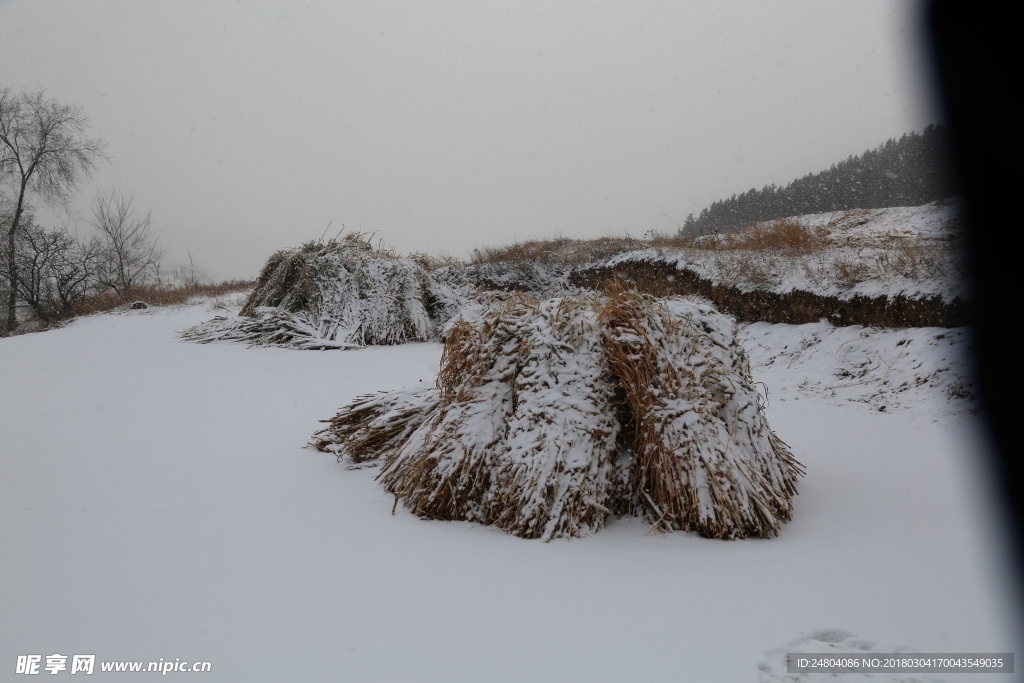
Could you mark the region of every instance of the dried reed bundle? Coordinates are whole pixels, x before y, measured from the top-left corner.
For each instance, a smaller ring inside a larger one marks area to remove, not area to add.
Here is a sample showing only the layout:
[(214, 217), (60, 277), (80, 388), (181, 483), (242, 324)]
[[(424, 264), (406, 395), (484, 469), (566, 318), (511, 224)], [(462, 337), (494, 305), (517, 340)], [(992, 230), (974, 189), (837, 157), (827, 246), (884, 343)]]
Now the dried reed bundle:
[(696, 532), (706, 537), (725, 538), (778, 535), (779, 522), (790, 519), (796, 479), (802, 470), (788, 448), (768, 427), (749, 373), (749, 364), (735, 337), (734, 323), (709, 307), (684, 300), (659, 300), (627, 292), (620, 287), (612, 289), (601, 312), (608, 363), (621, 384), (628, 411), (634, 460), (624, 501), (627, 512), (644, 514), (654, 525)]
[[(359, 463), (375, 460), (395, 448), (404, 445), (410, 435), (436, 407), (439, 400), (438, 392), (433, 387), (425, 390), (385, 392), (358, 398), (330, 422), (330, 438), (316, 441), (314, 445), (321, 450), (335, 453), (340, 457), (347, 455), (352, 462)], [(343, 453), (338, 444), (344, 444)]]
[(307, 349), (350, 348), (373, 344), (386, 345), (426, 340), (456, 312), (469, 295), (469, 285), (461, 287), (450, 267), (434, 277), (413, 259), (400, 258), (389, 252), (376, 249), (360, 235), (350, 235), (341, 241), (311, 242), (298, 249), (278, 252), (268, 260), (252, 292), (237, 318), (219, 317), (183, 331), (183, 338), (201, 343), (232, 341), (258, 345)]
[(361, 399), (341, 411), (316, 437), (315, 446), (358, 461), (380, 458), (382, 484), (416, 514), (427, 518), (468, 520), (495, 525), (524, 538), (579, 536), (599, 530), (610, 514), (643, 515), (659, 528), (688, 530), (717, 539), (774, 535), (790, 516), (800, 464), (767, 426), (744, 354), (736, 342), (734, 323), (709, 307), (682, 299), (658, 300), (619, 289), (591, 297), (561, 297), (541, 302), (519, 295), (499, 304), (476, 323), (459, 322), (448, 330), (437, 386), (425, 392), (399, 392)]

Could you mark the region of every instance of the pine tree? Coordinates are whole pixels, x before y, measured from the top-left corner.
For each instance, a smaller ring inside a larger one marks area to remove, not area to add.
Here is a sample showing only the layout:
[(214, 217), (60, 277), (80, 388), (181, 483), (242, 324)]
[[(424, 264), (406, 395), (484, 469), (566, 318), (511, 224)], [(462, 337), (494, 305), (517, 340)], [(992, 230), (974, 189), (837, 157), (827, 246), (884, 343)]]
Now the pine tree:
[(830, 169), (802, 177), (781, 188), (773, 184), (713, 202), (695, 217), (692, 213), (687, 217), (680, 234), (693, 235), (730, 231), (752, 223), (793, 215), (897, 206), (913, 206), (956, 195), (958, 188), (951, 164), (949, 132), (942, 124), (930, 124), (922, 133), (912, 132), (901, 136), (898, 140), (891, 138), (876, 148), (833, 164)]

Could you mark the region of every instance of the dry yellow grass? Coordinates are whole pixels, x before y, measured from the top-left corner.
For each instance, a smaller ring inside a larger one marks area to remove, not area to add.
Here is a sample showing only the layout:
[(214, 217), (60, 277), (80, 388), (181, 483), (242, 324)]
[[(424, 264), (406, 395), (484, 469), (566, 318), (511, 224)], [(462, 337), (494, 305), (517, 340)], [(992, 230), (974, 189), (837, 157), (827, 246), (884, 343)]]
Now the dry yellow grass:
[(141, 301), (154, 306), (181, 305), (187, 303), (194, 296), (222, 296), (228, 294), (247, 291), (253, 287), (256, 282), (236, 280), (212, 284), (193, 284), (174, 287), (151, 286), (132, 289), (125, 292), (123, 296), (118, 296), (112, 292), (107, 292), (87, 298), (75, 315), (84, 315), (111, 310), (130, 302)]
[(533, 240), (515, 243), (501, 247), (486, 247), (474, 249), (470, 262), (474, 264), (497, 263), (514, 263), (531, 261), (569, 266), (578, 265), (600, 260), (616, 254), (643, 248), (648, 245), (645, 241), (628, 237), (623, 238), (603, 237), (590, 240), (567, 238), (556, 238), (548, 240)]

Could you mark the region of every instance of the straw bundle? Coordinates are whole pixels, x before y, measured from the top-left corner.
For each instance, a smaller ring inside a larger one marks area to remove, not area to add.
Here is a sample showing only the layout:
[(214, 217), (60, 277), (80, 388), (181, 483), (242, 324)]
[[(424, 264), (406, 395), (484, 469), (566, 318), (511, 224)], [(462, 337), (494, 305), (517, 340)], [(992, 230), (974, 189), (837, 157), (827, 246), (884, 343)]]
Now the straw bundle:
[(627, 512), (641, 512), (657, 524), (719, 538), (777, 535), (780, 521), (789, 520), (799, 465), (783, 442), (769, 429), (750, 378), (749, 364), (735, 337), (734, 323), (709, 307), (680, 300), (654, 301), (621, 291), (613, 292), (602, 311), (608, 364), (620, 382), (630, 417), (628, 427), (634, 458), (625, 499)]
[(281, 251), (271, 256), (261, 273), (254, 290), (236, 318), (218, 317), (182, 332), (183, 338), (197, 342), (232, 341), (258, 345), (309, 349), (350, 348), (373, 344), (386, 345), (427, 340), (459, 307), (459, 294), (451, 273), (446, 272), (435, 278), (415, 261), (376, 249), (359, 235), (351, 235), (339, 241), (309, 243), (298, 249)]
[(802, 470), (787, 448), (768, 428), (731, 320), (707, 306), (680, 299), (659, 300), (618, 290), (588, 298), (561, 297), (540, 302), (517, 295), (490, 311), (477, 323), (458, 322), (448, 333), (436, 388), (363, 397), (342, 411), (316, 437), (315, 446), (358, 462), (380, 458), (382, 484), (416, 514), (428, 518), (466, 520), (495, 525), (524, 538), (578, 536), (598, 530), (611, 514), (644, 516), (657, 528), (687, 530), (718, 539), (776, 535), (791, 513), (795, 482)]

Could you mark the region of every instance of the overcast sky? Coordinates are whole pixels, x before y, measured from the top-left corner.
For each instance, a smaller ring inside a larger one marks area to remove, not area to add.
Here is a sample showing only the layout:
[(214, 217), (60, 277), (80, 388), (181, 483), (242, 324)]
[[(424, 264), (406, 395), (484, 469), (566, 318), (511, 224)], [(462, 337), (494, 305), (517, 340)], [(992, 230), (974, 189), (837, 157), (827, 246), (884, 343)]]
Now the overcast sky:
[(112, 159), (82, 192), (83, 206), (95, 190), (117, 184), (134, 191), (139, 208), (150, 209), (169, 249), (166, 267), (173, 268), (190, 251), (202, 269), (215, 278), (254, 277), (269, 253), (343, 228), (372, 232), (400, 251), (466, 255), (472, 247), (554, 235), (579, 237), (675, 230), (690, 212), (750, 187), (787, 182), (934, 121), (918, 33), (918, 3), (895, 0), (734, 2), (576, 1), (476, 1), (52, 0), (0, 0), (0, 85), (46, 90), (51, 97), (83, 107)]

